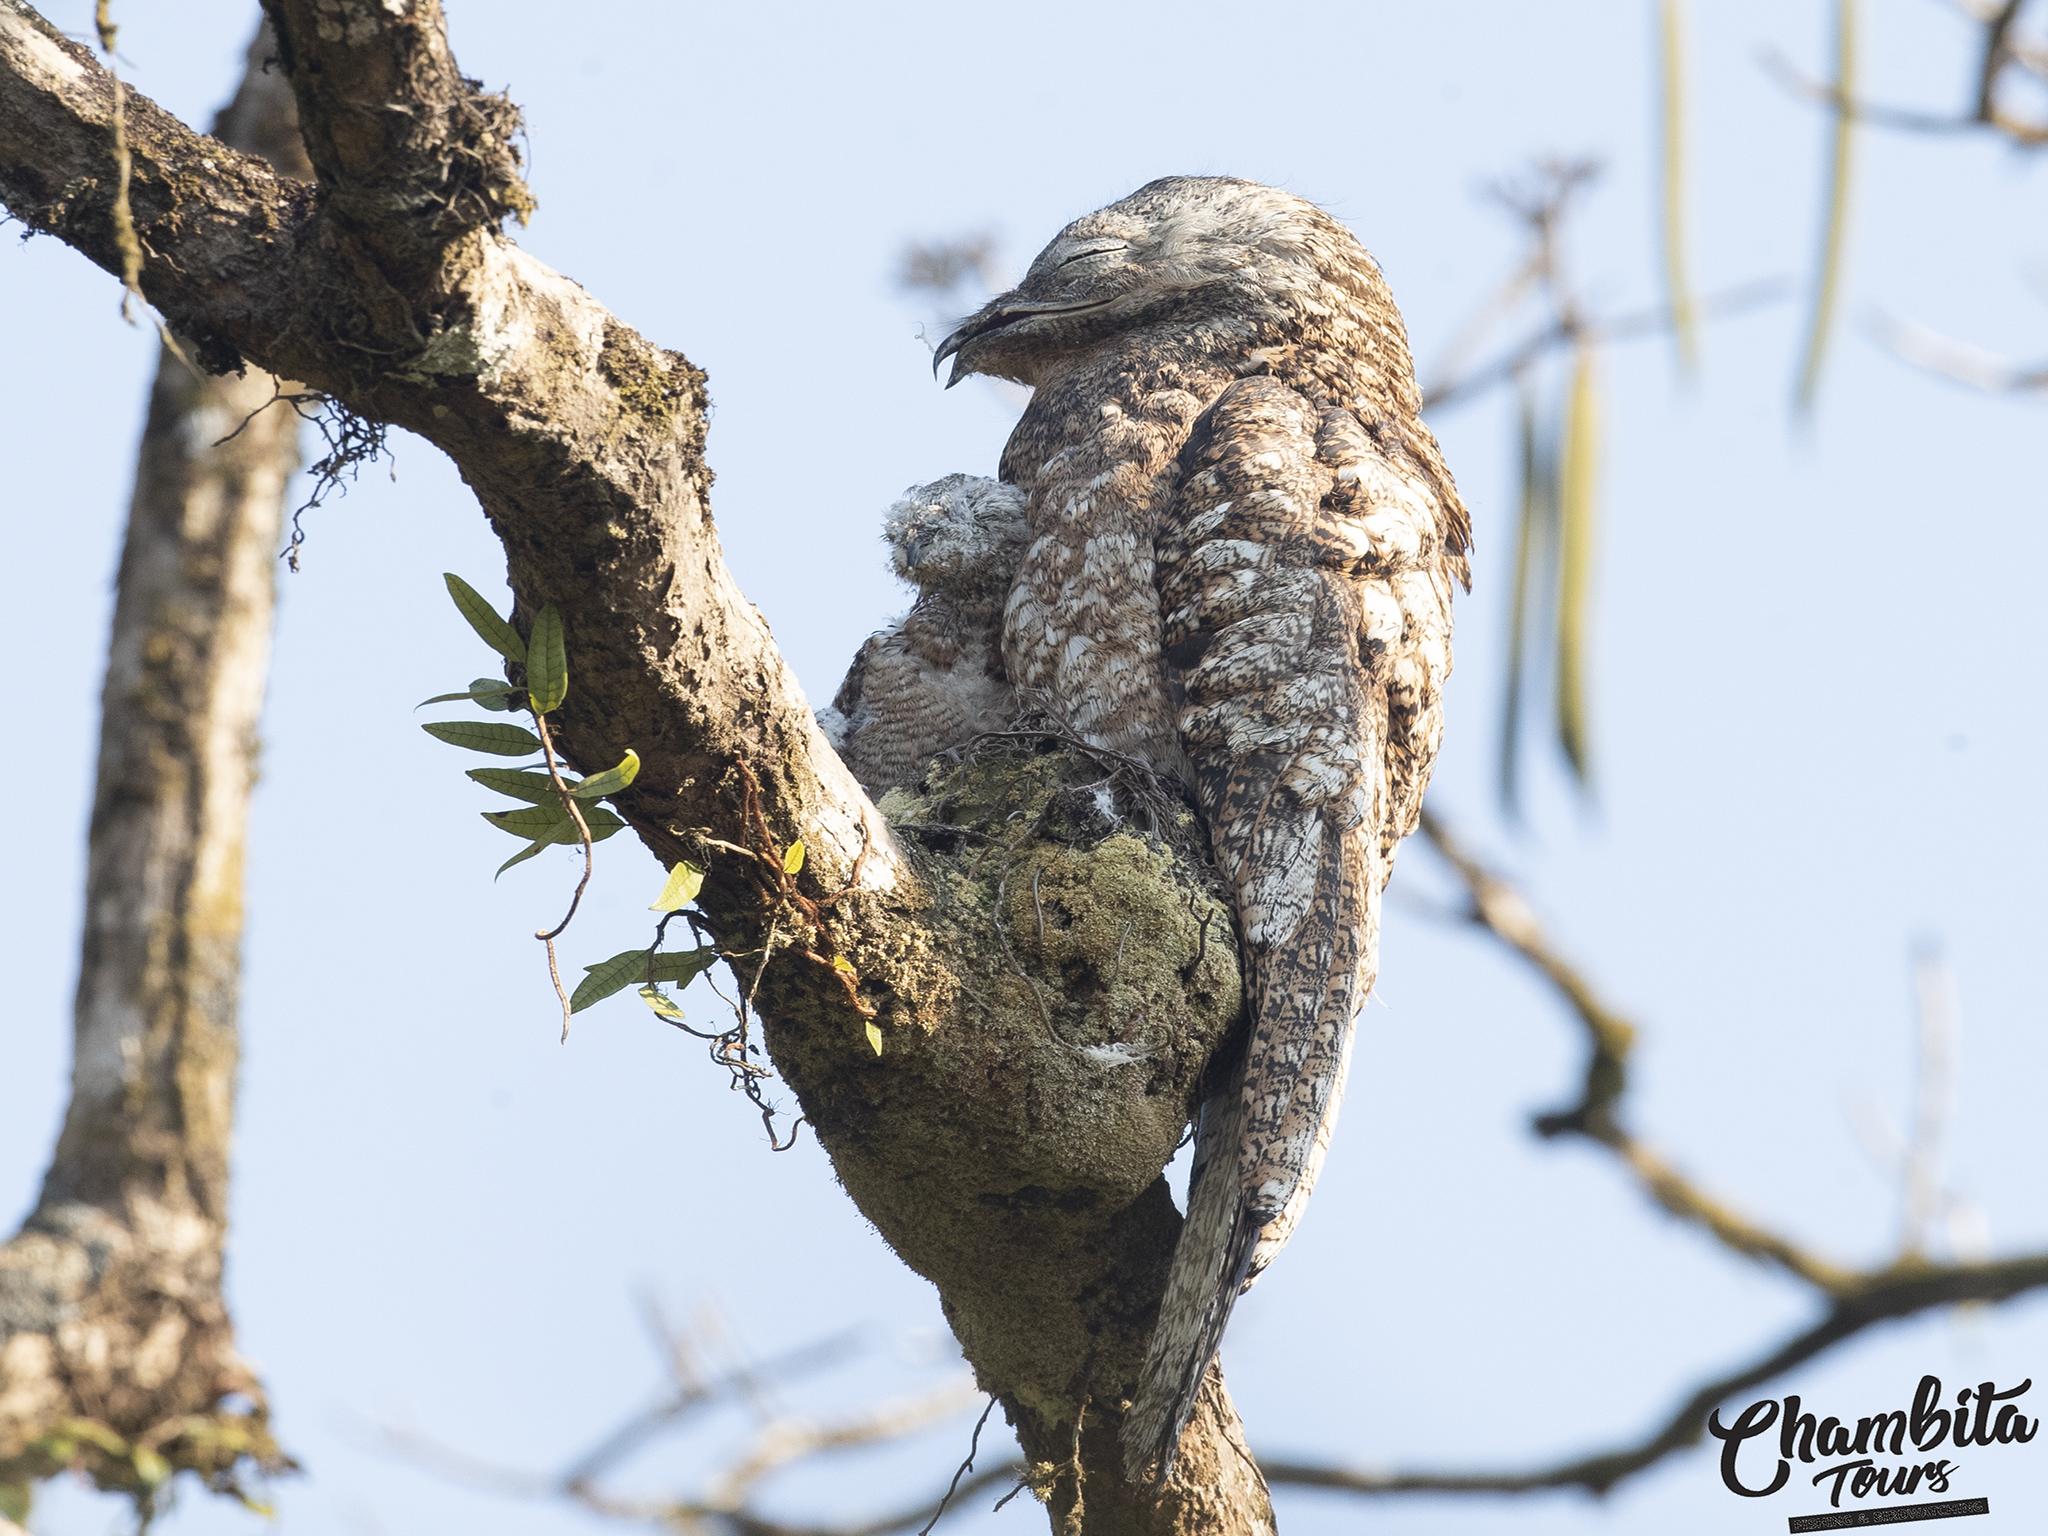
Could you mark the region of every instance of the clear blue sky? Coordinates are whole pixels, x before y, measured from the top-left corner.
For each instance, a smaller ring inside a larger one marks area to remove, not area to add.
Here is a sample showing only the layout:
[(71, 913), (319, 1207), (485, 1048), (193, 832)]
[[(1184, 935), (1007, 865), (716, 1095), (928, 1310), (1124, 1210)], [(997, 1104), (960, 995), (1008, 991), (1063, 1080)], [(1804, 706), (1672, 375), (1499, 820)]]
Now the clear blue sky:
[[(1610, 355), (1596, 651), (1600, 810), (1580, 817), (1541, 765), (1533, 835), (1511, 837), (1490, 811), (1512, 474), (1507, 403), (1496, 397), (1437, 423), (1479, 533), (1435, 804), (1524, 877), (1566, 945), (1646, 1028), (1630, 1112), (1642, 1133), (1751, 1212), (1851, 1261), (1879, 1258), (1896, 1228), (1896, 1192), (1859, 1149), (1843, 1104), (1862, 1092), (1905, 1114), (1911, 1058), (1908, 950), (1937, 935), (1958, 973), (1964, 1024), (1951, 1182), (1987, 1211), (2000, 1252), (2046, 1244), (2043, 989), (2045, 513), (2041, 403), (1985, 398), (1910, 371), (1866, 337), (1880, 305), (1999, 351), (2048, 356), (2048, 307), (2024, 275), (2043, 254), (2041, 166), (1991, 142), (1865, 134), (1843, 325), (1815, 421), (1788, 424), (1800, 305), (1717, 326), (1690, 389), (1655, 341)], [(458, 1490), (367, 1446), (367, 1421), (403, 1423), (529, 1471), (561, 1465), (656, 1385), (633, 1294), (715, 1305), (756, 1354), (855, 1325), (874, 1341), (858, 1366), (784, 1392), (785, 1407), (838, 1408), (957, 1370), (934, 1297), (861, 1222), (812, 1141), (778, 1157), (699, 1051), (624, 998), (584, 1016), (565, 1050), (532, 929), (558, 909), (569, 866), (544, 858), (491, 883), (503, 847), (452, 753), (419, 733), (411, 704), (488, 669), (440, 590), (443, 569), (497, 592), (503, 563), (458, 476), (429, 446), (401, 438), (395, 460), (311, 517), (305, 573), (286, 582), (251, 849), (246, 1034), (230, 1283), (244, 1347), (266, 1369), (283, 1438), (310, 1470), (278, 1491), (293, 1536), (579, 1532), (586, 1516)], [(992, 228), (1017, 266), (1066, 220), (1165, 172), (1228, 172), (1288, 186), (1346, 218), (1382, 261), (1426, 362), (1515, 256), (1514, 232), (1476, 190), (1540, 152), (1598, 154), (1608, 165), (1576, 232), (1584, 286), (1605, 307), (1655, 302), (1650, 4), (1042, 4), (1028, 8), (454, 4), (462, 65), (526, 108), (539, 213), (522, 243), (710, 374), (715, 509), (730, 562), (820, 703), (862, 637), (901, 605), (876, 539), (881, 509), (908, 483), (993, 467), (1010, 414), (992, 389), (938, 390), (892, 265), (905, 239)], [(1338, 1145), (1301, 1236), (1242, 1308), (1224, 1351), (1233, 1391), (1260, 1450), (1381, 1465), (1517, 1465), (1608, 1445), (1811, 1314), (1804, 1294), (1666, 1222), (1598, 1155), (1532, 1141), (1526, 1118), (1572, 1092), (1581, 1046), (1553, 1000), (1486, 943), (1427, 915), (1449, 886), (1419, 846), (1404, 858)], [(115, 283), (52, 241), (0, 245), (0, 417), (18, 772), (38, 790), (14, 828), (0, 926), (12, 994), (0, 1035), (0, 1208), (27, 1209), (62, 1108), (99, 677), (115, 555), (154, 341), (118, 321)], [(1765, 43), (1814, 68), (1826, 58), (1824, 6), (1731, 0), (1694, 11), (1694, 271), (1702, 289), (1811, 270), (1824, 126), (1757, 67)], [(1761, 1532), (1820, 1500), (1736, 1502), (1697, 1454), (1598, 1506), (1579, 1499), (1381, 1504), (1285, 1493), (1288, 1530)], [(1920, 1376), (2048, 1380), (2048, 1305), (1890, 1329), (1782, 1385), (1856, 1414), (1894, 1405)], [(202, 125), (234, 81), (254, 4), (116, 5), (130, 78)], [(1964, 98), (1970, 35), (1942, 6), (1879, 0), (1865, 6), (1871, 94), (1945, 108)], [(786, 1478), (774, 1507), (791, 1517), (858, 1518), (941, 1481), (965, 1448), (966, 1419), (894, 1453)], [(623, 838), (606, 844), (570, 959), (595, 960), (636, 940), (660, 873)], [(636, 1486), (683, 1488), (746, 1435), (737, 1415), (637, 1462)], [(1969, 1486), (2038, 1511), (2044, 1439)], [(60, 1490), (38, 1523), (51, 1536), (108, 1530), (112, 1505)], [(189, 1492), (166, 1532), (256, 1533), (254, 1518)], [(91, 7), (69, 2), (53, 18), (82, 35)], [(1043, 1530), (1028, 1499), (994, 1520)]]

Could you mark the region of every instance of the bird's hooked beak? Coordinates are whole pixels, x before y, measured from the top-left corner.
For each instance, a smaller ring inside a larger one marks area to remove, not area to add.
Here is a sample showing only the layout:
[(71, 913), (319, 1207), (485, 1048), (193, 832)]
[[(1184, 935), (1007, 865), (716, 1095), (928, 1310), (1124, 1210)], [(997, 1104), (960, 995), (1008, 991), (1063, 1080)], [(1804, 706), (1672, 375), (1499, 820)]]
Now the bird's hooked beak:
[(944, 339), (933, 355), (933, 372), (936, 377), (940, 365), (949, 357), (954, 359), (954, 365), (946, 381), (948, 389), (977, 371), (968, 354), (973, 345), (1010, 327), (1038, 317), (1076, 315), (1107, 307), (1110, 300), (1093, 301), (1077, 304), (1054, 301), (1031, 301), (1009, 294), (994, 299), (980, 311), (963, 321)]

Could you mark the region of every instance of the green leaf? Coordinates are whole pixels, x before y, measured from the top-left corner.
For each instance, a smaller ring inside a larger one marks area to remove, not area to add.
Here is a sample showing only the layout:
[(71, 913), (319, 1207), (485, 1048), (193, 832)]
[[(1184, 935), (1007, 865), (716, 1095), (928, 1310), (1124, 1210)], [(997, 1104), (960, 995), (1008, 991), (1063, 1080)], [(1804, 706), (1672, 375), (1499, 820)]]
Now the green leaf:
[(0, 1515), (19, 1524), (24, 1524), (28, 1519), (32, 1498), (32, 1485), (24, 1480), (20, 1482), (0, 1483)]
[(571, 998), (571, 1012), (580, 1011), (625, 987), (637, 979), (644, 981), (646, 977), (646, 950), (642, 948), (622, 952), (601, 963), (585, 967), (586, 978), (576, 986)]
[(560, 803), (549, 777), (545, 773), (523, 770), (492, 768), (467, 770), (468, 777), (494, 791), (531, 804)]
[(783, 868), (785, 874), (793, 876), (802, 869), (805, 858), (805, 844), (799, 839), (791, 844), (785, 854)]
[(641, 762), (632, 749), (628, 748), (623, 759), (615, 768), (592, 775), (573, 787), (572, 792), (578, 799), (592, 799), (611, 794), (630, 785), (636, 776)]
[(593, 842), (603, 841), (624, 828), (623, 820), (603, 807), (585, 806), (583, 812)]
[[(579, 1011), (637, 981), (644, 983), (648, 976), (647, 951), (643, 948), (624, 951), (601, 963), (585, 967), (587, 975), (571, 996), (571, 1012)], [(653, 958), (654, 981), (686, 984), (711, 965), (717, 958), (716, 950), (709, 945), (689, 951), (659, 953)]]
[[(573, 822), (565, 819), (553, 829), (553, 835), (536, 837), (527, 847), (511, 857), (498, 867), (496, 875), (502, 875), (506, 870), (535, 856), (549, 847), (580, 843), (580, 836)], [(601, 841), (617, 832), (624, 824), (615, 817), (600, 821), (607, 813), (596, 811), (587, 813), (593, 842)]]
[(551, 793), (551, 799), (515, 810), (480, 813), (485, 820), (502, 831), (528, 838), (545, 837), (553, 841), (581, 842), (581, 833), (560, 803)]
[[(515, 810), (480, 813), (484, 819), (501, 830), (520, 836), (573, 844), (581, 842), (582, 833), (559, 800), (552, 799)], [(593, 842), (601, 841), (614, 834), (625, 825), (621, 819), (601, 807), (584, 808), (584, 818)]]
[(662, 891), (650, 910), (660, 912), (676, 911), (695, 900), (701, 889), (706, 873), (687, 861), (678, 863), (670, 872)]
[(514, 706), (511, 696), (523, 693), (523, 689), (514, 687), (501, 679), (479, 678), (472, 681), (468, 696), (482, 708), (495, 712), (510, 711)]
[(509, 622), (499, 615), (489, 602), (471, 586), (453, 573), (443, 573), (450, 594), (461, 613), (485, 642), (509, 660), (524, 664), (527, 658), (527, 648)]
[(510, 868), (532, 858), (549, 847), (555, 845), (554, 839), (536, 839), (526, 848), (506, 860), (494, 874), (494, 879)]
[(474, 680), (466, 691), (435, 696), (422, 701), (415, 708), (442, 702), (461, 701), (475, 702), (488, 709), (505, 710), (511, 706), (502, 701), (502, 696), (525, 691), (500, 680), (484, 678)]
[(440, 740), (468, 749), (500, 756), (523, 756), (540, 750), (540, 739), (525, 727), (497, 723), (457, 721), (424, 723), (422, 729)]
[(527, 646), (527, 689), (531, 706), (537, 714), (546, 714), (558, 708), (565, 700), (568, 688), (565, 651), (559, 615), (552, 604), (543, 607), (533, 623)]
[(865, 1035), (876, 1056), (880, 1057), (883, 1053), (883, 1038), (877, 1026), (872, 1023), (868, 1023), (865, 1028)]
[(657, 1015), (666, 1019), (679, 1020), (685, 1017), (684, 1010), (664, 994), (657, 986), (644, 985), (639, 988), (639, 995)]
[(138, 1477), (148, 1486), (153, 1488), (164, 1482), (171, 1474), (171, 1468), (163, 1457), (146, 1447), (137, 1446), (132, 1453), (131, 1462)]

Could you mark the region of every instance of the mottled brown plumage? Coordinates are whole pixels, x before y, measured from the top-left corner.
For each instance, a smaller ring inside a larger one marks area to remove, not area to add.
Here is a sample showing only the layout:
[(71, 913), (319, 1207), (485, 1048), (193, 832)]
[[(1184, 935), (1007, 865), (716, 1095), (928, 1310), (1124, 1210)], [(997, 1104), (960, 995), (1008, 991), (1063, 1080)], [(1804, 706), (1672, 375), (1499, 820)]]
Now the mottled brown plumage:
[(1251, 1032), (1241, 1070), (1200, 1112), (1190, 1211), (1124, 1437), (1131, 1476), (1171, 1471), (1174, 1450), (1235, 1299), (1287, 1241), (1328, 1147), (1358, 1011), (1375, 978), (1379, 899), (1396, 843), (1414, 827), (1441, 730), (1441, 686), (1450, 668), (1451, 582), (1465, 580), (1469, 520), (1425, 425), (1401, 320), (1374, 261), (1340, 223), (1299, 197), (1227, 178), (1166, 178), (1069, 226), (1037, 258), (1022, 284), (963, 323), (938, 351), (955, 359), (953, 379), (977, 372), (1017, 379), (1037, 390), (1003, 455), (1002, 477), (1025, 493), (1030, 540), (1004, 615), (1003, 656), (1011, 680), (1084, 737), (1182, 778), (1204, 810), (1218, 866), (1231, 887), (1250, 970)]
[(1017, 713), (1014, 690), (1004, 675), (1000, 643), (1004, 602), (1025, 545), (1024, 499), (1015, 487), (997, 481), (957, 474), (929, 485), (913, 487), (889, 509), (884, 530), (895, 572), (920, 593), (908, 614), (864, 643), (829, 709), (819, 711), (819, 723), (861, 783), (872, 790), (920, 783), (932, 757), (981, 733), (1004, 728)]

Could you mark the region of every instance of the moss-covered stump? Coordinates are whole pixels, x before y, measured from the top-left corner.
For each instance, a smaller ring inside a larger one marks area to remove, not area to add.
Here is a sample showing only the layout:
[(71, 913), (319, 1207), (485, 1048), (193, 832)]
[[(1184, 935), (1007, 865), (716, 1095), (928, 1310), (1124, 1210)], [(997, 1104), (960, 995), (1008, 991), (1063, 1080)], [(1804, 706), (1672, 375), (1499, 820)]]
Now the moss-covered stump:
[[(835, 1018), (794, 1019), (770, 1004), (768, 1044), (856, 1203), (909, 1265), (938, 1285), (949, 1321), (985, 1385), (1048, 1427), (1071, 1423), (1087, 1401), (1118, 1406), (1133, 1390), (1180, 1222), (1161, 1173), (1182, 1139), (1209, 1064), (1240, 1015), (1235, 935), (1192, 814), (1142, 778), (1050, 741), (1000, 744), (956, 768), (937, 767), (921, 793), (894, 791), (881, 804), (926, 890), (922, 921), (893, 926), (902, 943), (923, 953), (893, 955), (889, 972), (922, 978), (917, 989), (864, 995), (881, 1041), (879, 1056), (851, 1003)], [(857, 952), (847, 956), (863, 975), (885, 968)]]
[(245, 1497), (243, 1478), (292, 1469), (271, 1434), (261, 1385), (235, 1350), (232, 1329), (220, 1292), (219, 1234), (192, 1215), (140, 1200), (125, 1221), (86, 1205), (57, 1206), (0, 1248), (0, 1514), (24, 1520), (32, 1484), (69, 1469), (103, 1490), (129, 1494), (146, 1514), (156, 1508), (177, 1472), (194, 1472), (215, 1490)]

